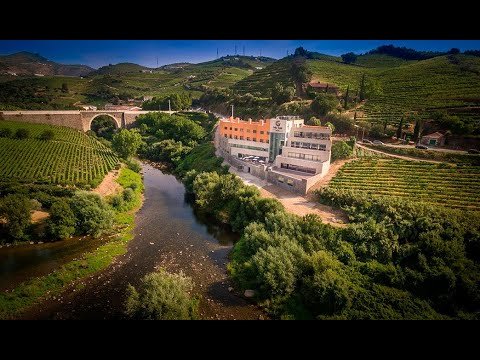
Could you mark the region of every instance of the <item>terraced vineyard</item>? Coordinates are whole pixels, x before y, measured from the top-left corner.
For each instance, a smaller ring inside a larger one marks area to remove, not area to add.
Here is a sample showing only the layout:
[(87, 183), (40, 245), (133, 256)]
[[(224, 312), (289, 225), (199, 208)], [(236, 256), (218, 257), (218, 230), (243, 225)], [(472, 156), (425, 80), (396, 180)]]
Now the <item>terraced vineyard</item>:
[(480, 211), (480, 166), (458, 166), (443, 164), (433, 164), (398, 160), (376, 159), (368, 159), (364, 158), (345, 164), (328, 186), (340, 190), (350, 190), (367, 194), (373, 197), (378, 196), (388, 196), (402, 198), (434, 204), (440, 206)]
[[(5, 180), (16, 180), (22, 182), (45, 182), (65, 185), (69, 184), (79, 186), (88, 184), (95, 187), (110, 170), (114, 168), (118, 162), (118, 158), (111, 150), (95, 139), (79, 131), (65, 127), (35, 124), (0, 121), (0, 129), (9, 128), (14, 132), (20, 128), (27, 129), (31, 135), (26, 139), (0, 138), (0, 179)], [(52, 130), (55, 135), (53, 140), (45, 141), (39, 140), (38, 136), (45, 130)]]

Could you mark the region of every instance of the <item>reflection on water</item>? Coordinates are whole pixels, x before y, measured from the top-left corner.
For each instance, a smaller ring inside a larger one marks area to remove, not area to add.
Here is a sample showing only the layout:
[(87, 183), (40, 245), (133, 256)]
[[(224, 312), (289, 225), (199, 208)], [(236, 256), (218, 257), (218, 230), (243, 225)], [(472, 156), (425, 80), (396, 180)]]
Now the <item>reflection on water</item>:
[(93, 250), (107, 240), (101, 238), (95, 239), (88, 237), (76, 237), (66, 240), (33, 245), (23, 245), (4, 247), (0, 249), (0, 291), (13, 288), (23, 281), (36, 276), (41, 276), (49, 273), (60, 266), (70, 261), (84, 253)]

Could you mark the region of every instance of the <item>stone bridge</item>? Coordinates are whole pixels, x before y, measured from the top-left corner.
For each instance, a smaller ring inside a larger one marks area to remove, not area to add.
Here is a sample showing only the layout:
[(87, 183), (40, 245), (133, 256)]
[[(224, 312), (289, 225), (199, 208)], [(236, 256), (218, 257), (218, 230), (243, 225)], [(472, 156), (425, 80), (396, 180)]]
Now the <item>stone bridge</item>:
[(153, 112), (174, 113), (167, 111), (106, 111), (98, 110), (94, 111), (86, 110), (87, 111), (79, 110), (48, 110), (44, 111), (0, 111), (0, 121), (5, 120), (54, 125), (58, 125), (72, 128), (86, 132), (91, 129), (91, 124), (94, 118), (101, 115), (105, 115), (112, 118), (117, 128), (128, 128), (133, 124), (138, 116), (146, 113)]

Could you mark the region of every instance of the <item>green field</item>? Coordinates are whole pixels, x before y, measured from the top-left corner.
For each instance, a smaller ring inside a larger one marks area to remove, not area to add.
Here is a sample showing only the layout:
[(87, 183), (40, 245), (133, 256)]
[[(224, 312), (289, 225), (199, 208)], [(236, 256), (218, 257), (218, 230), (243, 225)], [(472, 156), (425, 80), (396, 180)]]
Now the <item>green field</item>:
[(344, 190), (351, 190), (367, 194), (373, 197), (378, 196), (394, 197), (429, 203), (439, 206), (480, 211), (480, 166), (458, 166), (443, 164), (435, 164), (397, 160), (375, 159), (359, 159), (344, 165), (328, 186), (333, 189)]
[[(37, 182), (67, 185), (87, 185), (96, 186), (110, 170), (114, 168), (118, 162), (118, 158), (111, 150), (95, 139), (79, 131), (65, 127), (15, 122), (0, 121), (0, 129), (9, 128), (14, 132), (20, 128), (27, 129), (31, 135), (26, 139), (0, 138), (0, 179), (5, 180), (13, 180), (31, 183)], [(52, 130), (55, 135), (53, 140), (44, 141), (37, 138), (44, 130)]]

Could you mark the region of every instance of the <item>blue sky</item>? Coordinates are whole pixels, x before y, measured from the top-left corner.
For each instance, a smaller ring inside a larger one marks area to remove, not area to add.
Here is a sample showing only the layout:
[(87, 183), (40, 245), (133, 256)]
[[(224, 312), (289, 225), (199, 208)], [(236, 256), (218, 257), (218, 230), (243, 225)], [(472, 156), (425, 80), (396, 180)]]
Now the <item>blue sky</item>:
[(242, 55), (244, 45), (246, 55), (260, 55), (278, 58), (285, 57), (288, 51), (292, 52), (297, 46), (302, 46), (308, 50), (334, 55), (339, 55), (351, 51), (358, 53), (363, 53), (380, 45), (389, 44), (423, 50), (441, 51), (456, 47), (461, 50), (480, 49), (480, 40), (0, 40), (0, 54), (4, 55), (20, 51), (28, 51), (40, 54), (49, 59), (60, 63), (71, 64), (84, 64), (96, 68), (112, 63), (131, 62), (150, 67), (156, 67), (158, 55), (158, 66), (175, 62), (190, 62), (195, 63), (215, 59), (217, 48), (220, 56), (235, 53), (235, 44), (237, 47), (237, 53)]

